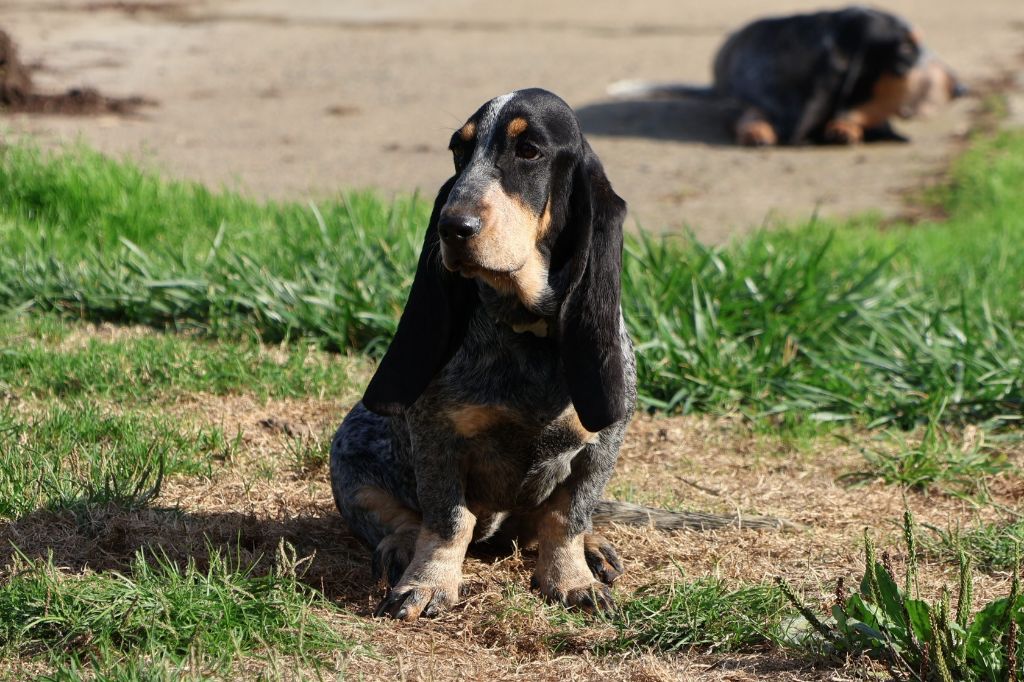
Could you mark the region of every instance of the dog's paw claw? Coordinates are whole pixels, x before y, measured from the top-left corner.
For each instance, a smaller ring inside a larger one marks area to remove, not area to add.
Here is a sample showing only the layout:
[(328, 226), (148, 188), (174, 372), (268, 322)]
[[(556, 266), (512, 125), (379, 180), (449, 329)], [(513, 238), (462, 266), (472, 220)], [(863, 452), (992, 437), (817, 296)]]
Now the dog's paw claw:
[(610, 588), (606, 584), (594, 582), (591, 586), (569, 590), (562, 601), (570, 608), (578, 608), (588, 613), (612, 614), (615, 610), (614, 599)]
[(409, 622), (413, 621), (420, 617), (433, 617), (455, 604), (451, 594), (459, 594), (458, 588), (453, 591), (439, 587), (417, 586), (406, 587), (400, 586), (391, 590), (378, 606), (373, 615), (378, 618), (388, 617), (398, 620)]
[(584, 555), (589, 568), (596, 579), (607, 585), (612, 585), (624, 572), (623, 566), (613, 546), (604, 538), (600, 535), (592, 533), (586, 536), (584, 543)]
[(531, 586), (550, 601), (562, 604), (569, 608), (577, 608), (589, 613), (594, 613), (598, 612), (606, 614), (614, 613), (615, 609), (614, 600), (610, 587), (603, 583), (595, 581), (588, 585), (561, 590), (553, 586), (544, 587), (535, 575), (531, 581)]

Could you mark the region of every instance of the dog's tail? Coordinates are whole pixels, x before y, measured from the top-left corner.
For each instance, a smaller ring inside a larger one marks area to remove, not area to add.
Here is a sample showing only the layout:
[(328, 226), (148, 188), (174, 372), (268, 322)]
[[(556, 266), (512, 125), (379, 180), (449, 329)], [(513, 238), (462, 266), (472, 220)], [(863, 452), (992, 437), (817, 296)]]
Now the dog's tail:
[(712, 86), (701, 86), (673, 83), (663, 83), (639, 80), (621, 80), (607, 86), (606, 91), (608, 95), (618, 98), (690, 98), (707, 99), (718, 98), (718, 94)]
[(650, 527), (661, 530), (691, 529), (696, 530), (710, 530), (729, 527), (749, 529), (795, 529), (796, 525), (782, 518), (759, 516), (746, 516), (738, 513), (734, 515), (721, 515), (696, 512), (670, 511), (619, 501), (602, 500), (598, 502), (592, 517), (594, 525), (607, 525), (613, 523)]

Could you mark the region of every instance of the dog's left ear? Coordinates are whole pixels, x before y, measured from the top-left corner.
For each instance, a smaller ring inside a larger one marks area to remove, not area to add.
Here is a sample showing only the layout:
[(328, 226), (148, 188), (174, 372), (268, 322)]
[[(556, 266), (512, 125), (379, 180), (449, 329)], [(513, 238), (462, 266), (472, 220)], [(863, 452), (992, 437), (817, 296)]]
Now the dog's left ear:
[(620, 332), (620, 288), (624, 221), (627, 205), (612, 189), (601, 164), (587, 142), (583, 139), (582, 152), (575, 168), (565, 227), (559, 236), (560, 250), (565, 253), (566, 292), (558, 316), (560, 353), (571, 398), (581, 423), (588, 431), (597, 432), (626, 417), (625, 371)]

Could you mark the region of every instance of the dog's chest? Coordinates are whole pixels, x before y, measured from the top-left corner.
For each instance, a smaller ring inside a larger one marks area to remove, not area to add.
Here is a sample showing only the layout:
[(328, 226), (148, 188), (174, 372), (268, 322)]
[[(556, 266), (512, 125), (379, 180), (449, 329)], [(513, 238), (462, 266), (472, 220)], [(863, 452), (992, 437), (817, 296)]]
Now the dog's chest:
[(554, 487), (569, 475), (573, 458), (590, 442), (595, 442), (598, 436), (583, 427), (573, 407), (552, 342), (542, 337), (503, 330), (481, 338), (458, 352), (440, 378), (437, 393), (441, 415), (454, 433), (466, 476), (467, 497), (501, 509), (532, 507), (546, 499)]

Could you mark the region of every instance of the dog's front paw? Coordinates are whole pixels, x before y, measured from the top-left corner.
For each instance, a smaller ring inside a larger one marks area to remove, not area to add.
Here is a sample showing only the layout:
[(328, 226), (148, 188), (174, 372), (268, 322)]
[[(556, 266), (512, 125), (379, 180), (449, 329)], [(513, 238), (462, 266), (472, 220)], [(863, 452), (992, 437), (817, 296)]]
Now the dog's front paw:
[(589, 613), (601, 612), (606, 613), (611, 613), (615, 611), (614, 600), (611, 590), (608, 585), (592, 579), (584, 580), (574, 585), (547, 580), (535, 573), (531, 581), (532, 587), (548, 600), (563, 604), (568, 607), (581, 609)]
[(737, 141), (739, 145), (750, 147), (761, 147), (776, 146), (778, 139), (773, 127), (768, 123), (764, 121), (753, 121), (740, 126), (737, 131)]
[(449, 585), (400, 584), (391, 590), (378, 606), (375, 612), (375, 617), (388, 617), (409, 622), (421, 617), (432, 617), (451, 607), (457, 602), (459, 595), (459, 584)]
[(594, 533), (588, 533), (584, 539), (584, 556), (588, 566), (596, 579), (607, 585), (612, 585), (624, 572), (623, 566), (613, 546), (601, 535)]
[(773, 125), (769, 121), (764, 114), (755, 108), (745, 110), (736, 123), (735, 133), (738, 144), (751, 147), (775, 146), (778, 142), (778, 136)]
[(832, 144), (843, 145), (852, 145), (862, 143), (864, 136), (864, 131), (861, 125), (841, 119), (836, 119), (829, 122), (826, 127), (825, 134), (825, 141)]

